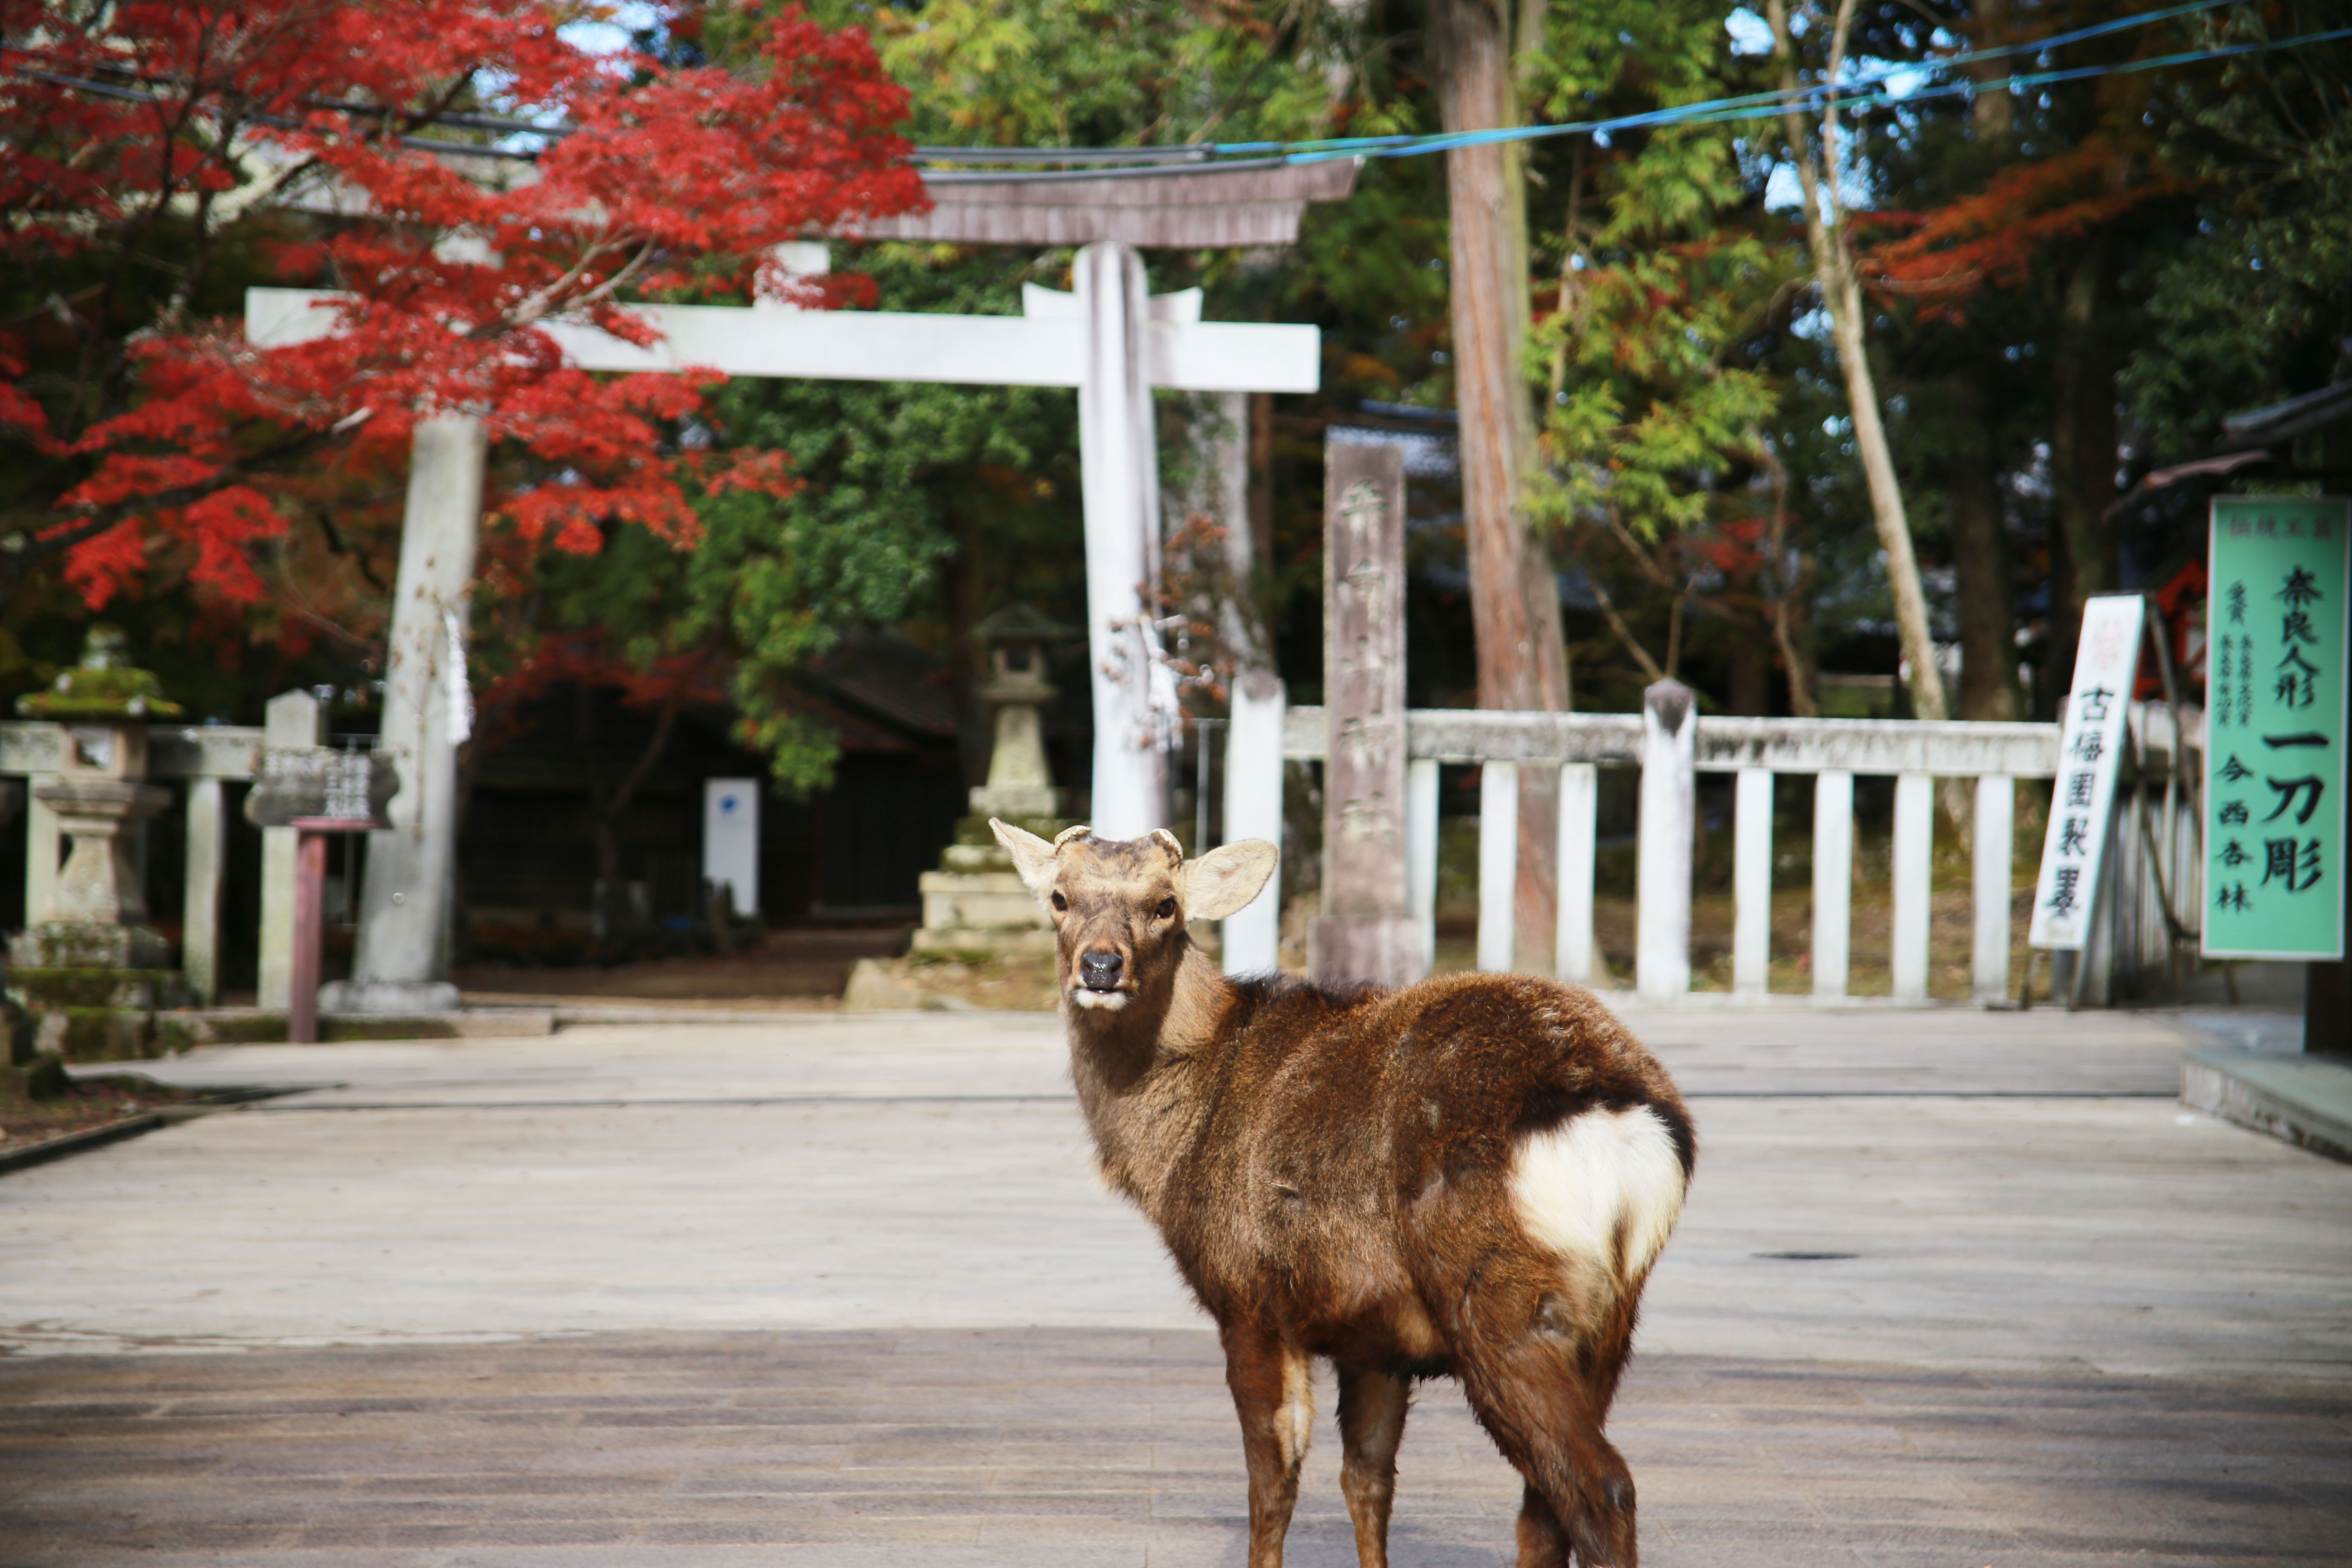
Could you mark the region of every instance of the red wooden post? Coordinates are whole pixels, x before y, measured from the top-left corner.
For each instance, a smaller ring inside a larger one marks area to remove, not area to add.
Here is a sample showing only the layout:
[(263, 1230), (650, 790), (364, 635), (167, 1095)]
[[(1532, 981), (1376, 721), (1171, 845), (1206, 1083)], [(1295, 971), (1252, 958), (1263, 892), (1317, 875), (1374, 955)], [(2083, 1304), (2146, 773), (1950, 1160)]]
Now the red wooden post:
[(328, 834), (298, 820), (298, 856), (293, 913), (293, 949), (290, 964), (288, 1038), (290, 1043), (316, 1043), (318, 1039), (318, 1002), (321, 960), (323, 913), (323, 887)]

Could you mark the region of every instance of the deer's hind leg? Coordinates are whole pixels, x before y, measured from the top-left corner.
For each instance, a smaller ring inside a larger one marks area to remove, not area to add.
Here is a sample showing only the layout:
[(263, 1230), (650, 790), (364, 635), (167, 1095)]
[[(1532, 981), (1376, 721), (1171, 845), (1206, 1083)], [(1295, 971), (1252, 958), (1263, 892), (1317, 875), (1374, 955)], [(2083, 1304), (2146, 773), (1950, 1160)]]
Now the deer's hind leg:
[(1339, 1424), (1344, 1452), (1340, 1483), (1353, 1525), (1360, 1568), (1388, 1568), (1386, 1545), (1394, 1487), (1396, 1456), (1404, 1426), (1412, 1389), (1408, 1379), (1385, 1370), (1343, 1364), (1338, 1368)]
[(1637, 1568), (1635, 1492), (1628, 1466), (1602, 1432), (1609, 1398), (1600, 1384), (1612, 1381), (1624, 1347), (1605, 1343), (1620, 1327), (1630, 1337), (1631, 1315), (1606, 1304), (1599, 1313), (1578, 1312), (1563, 1291), (1506, 1268), (1473, 1279), (1461, 1315), (1454, 1365), (1475, 1416), (1528, 1484), (1518, 1529), (1520, 1568), (1565, 1568), (1571, 1547), (1581, 1568)]
[(1285, 1538), (1296, 1503), (1300, 1468), (1312, 1436), (1313, 1405), (1310, 1359), (1303, 1350), (1253, 1324), (1226, 1324), (1220, 1330), (1228, 1362), (1227, 1375), (1242, 1428), (1249, 1481), (1249, 1568), (1281, 1568)]

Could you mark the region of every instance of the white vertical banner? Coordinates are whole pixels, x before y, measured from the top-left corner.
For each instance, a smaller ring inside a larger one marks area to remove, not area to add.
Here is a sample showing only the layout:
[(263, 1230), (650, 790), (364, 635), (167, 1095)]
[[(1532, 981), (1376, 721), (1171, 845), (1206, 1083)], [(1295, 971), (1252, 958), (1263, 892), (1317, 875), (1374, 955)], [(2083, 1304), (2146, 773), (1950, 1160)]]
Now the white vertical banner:
[(2033, 947), (2078, 951), (2086, 947), (2112, 810), (2127, 711), (2142, 649), (2145, 602), (2139, 595), (2095, 596), (2085, 603), (2073, 685), (2064, 703), (2059, 762), (2028, 940)]
[(707, 778), (703, 847), (703, 876), (710, 884), (728, 888), (735, 913), (750, 916), (759, 913), (760, 796), (761, 780), (747, 778)]

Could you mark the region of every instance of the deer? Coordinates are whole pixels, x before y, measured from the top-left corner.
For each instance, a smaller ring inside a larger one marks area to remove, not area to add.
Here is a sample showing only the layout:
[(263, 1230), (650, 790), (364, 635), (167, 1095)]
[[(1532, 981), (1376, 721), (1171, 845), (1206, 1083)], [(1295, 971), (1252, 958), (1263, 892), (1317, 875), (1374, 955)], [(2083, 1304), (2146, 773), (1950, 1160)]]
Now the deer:
[(1385, 1568), (1398, 1451), (1415, 1384), (1449, 1375), (1525, 1487), (1517, 1535), (1520, 1568), (1637, 1568), (1635, 1488), (1624, 1459), (1604, 1435), (1649, 1272), (1677, 1220), (1696, 1153), (1692, 1121), (1665, 1070), (1588, 990), (1530, 976), (1486, 973), (1444, 976), (1394, 989), (1320, 985), (1290, 976), (1229, 978), (1188, 935), (1188, 923), (1235, 914), (1259, 894), (1280, 858), (1275, 844), (1245, 839), (1189, 859), (1171, 832), (1112, 841), (1074, 826), (1050, 841), (992, 818), (993, 832), (1056, 930), (1055, 973), (1076, 1093), (1107, 1184), (1142, 1210), (1219, 1335), (1247, 1462), (1248, 1568), (1279, 1568), (1313, 1423), (1313, 1362), (1328, 1360), (1336, 1373), (1343, 1488), (1361, 1568)]

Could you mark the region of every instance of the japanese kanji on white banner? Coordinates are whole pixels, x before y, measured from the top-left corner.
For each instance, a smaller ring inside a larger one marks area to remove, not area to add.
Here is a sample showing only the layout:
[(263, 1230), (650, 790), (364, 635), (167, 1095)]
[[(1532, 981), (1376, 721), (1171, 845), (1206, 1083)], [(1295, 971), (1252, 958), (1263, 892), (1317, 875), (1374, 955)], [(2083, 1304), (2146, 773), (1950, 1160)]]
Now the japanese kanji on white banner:
[(2145, 602), (2139, 595), (2094, 596), (2084, 605), (2073, 685), (2063, 719), (2060, 757), (2028, 941), (2034, 947), (2081, 951), (2086, 942), (2108, 832), (2128, 706), (2142, 649)]

